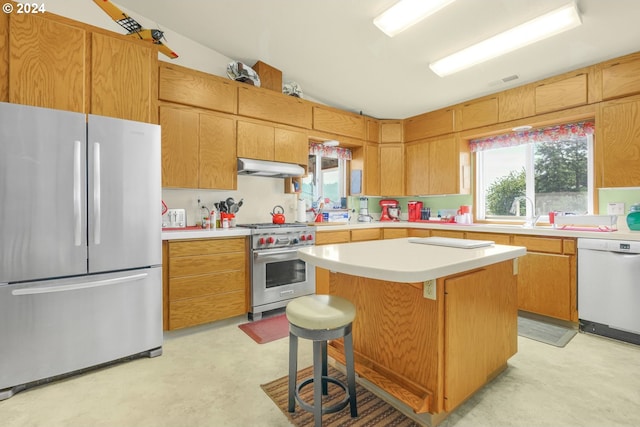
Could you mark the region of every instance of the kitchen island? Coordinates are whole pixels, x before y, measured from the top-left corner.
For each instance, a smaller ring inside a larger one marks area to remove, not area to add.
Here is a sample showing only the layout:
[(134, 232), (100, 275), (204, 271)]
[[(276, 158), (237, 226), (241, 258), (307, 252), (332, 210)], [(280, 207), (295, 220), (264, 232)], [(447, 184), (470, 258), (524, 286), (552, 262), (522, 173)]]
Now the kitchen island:
[[(357, 313), (353, 328), (356, 371), (361, 378), (387, 393), (433, 425), (437, 424), (466, 399), (506, 368), (508, 359), (517, 352), (517, 258), (526, 254), (526, 248), (496, 244), (474, 248), (457, 248), (415, 243), (412, 238), (396, 239), (306, 247), (299, 250), (300, 257), (311, 264), (331, 271), (329, 293), (345, 297), (355, 304)], [(342, 341), (332, 341), (329, 354), (339, 362), (344, 363)]]

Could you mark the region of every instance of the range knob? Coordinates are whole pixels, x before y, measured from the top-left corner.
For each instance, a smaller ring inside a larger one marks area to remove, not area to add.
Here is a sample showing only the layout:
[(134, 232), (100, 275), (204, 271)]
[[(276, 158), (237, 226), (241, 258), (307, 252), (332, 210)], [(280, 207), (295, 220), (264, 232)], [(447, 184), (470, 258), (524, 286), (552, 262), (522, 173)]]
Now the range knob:
[(301, 241), (305, 241), (306, 240), (306, 236), (305, 235), (301, 235), (300, 238)]
[(308, 242), (309, 241), (313, 240), (313, 235), (309, 234), (307, 237)]
[(270, 237), (267, 238), (267, 244), (273, 244), (274, 242), (274, 238), (270, 236)]
[(261, 236), (258, 240), (258, 244), (261, 245), (261, 246), (265, 244), (265, 239), (262, 237)]
[(299, 243), (299, 239), (297, 238), (293, 238), (292, 240), (292, 244), (297, 244)]

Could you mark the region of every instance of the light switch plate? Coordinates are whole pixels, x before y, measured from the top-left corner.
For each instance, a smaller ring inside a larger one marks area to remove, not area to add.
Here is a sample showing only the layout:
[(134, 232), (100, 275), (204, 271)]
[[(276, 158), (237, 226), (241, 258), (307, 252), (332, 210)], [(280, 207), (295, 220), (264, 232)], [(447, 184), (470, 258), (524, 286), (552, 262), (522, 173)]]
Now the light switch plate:
[(625, 211), (625, 203), (623, 202), (614, 202), (612, 203), (608, 203), (607, 210), (607, 214), (610, 215), (624, 215)]

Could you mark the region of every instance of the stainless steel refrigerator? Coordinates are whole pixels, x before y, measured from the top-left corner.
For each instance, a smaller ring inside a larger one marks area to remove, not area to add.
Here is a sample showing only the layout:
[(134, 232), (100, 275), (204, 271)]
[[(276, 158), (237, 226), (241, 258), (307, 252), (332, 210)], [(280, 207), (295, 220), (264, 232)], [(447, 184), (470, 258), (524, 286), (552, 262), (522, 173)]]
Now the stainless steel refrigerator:
[(160, 127), (156, 125), (0, 102), (0, 400), (8, 398), (17, 391), (52, 378), (135, 355), (158, 356), (162, 351), (161, 196), (161, 156)]

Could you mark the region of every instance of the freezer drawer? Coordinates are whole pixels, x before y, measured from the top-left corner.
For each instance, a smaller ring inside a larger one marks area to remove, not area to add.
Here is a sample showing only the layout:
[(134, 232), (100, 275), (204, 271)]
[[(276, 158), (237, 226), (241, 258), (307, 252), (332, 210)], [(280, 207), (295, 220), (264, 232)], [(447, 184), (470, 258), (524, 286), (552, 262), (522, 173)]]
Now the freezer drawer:
[(123, 272), (0, 286), (0, 384), (0, 390), (9, 388), (101, 364), (150, 350), (162, 348), (162, 295), (161, 266)]

